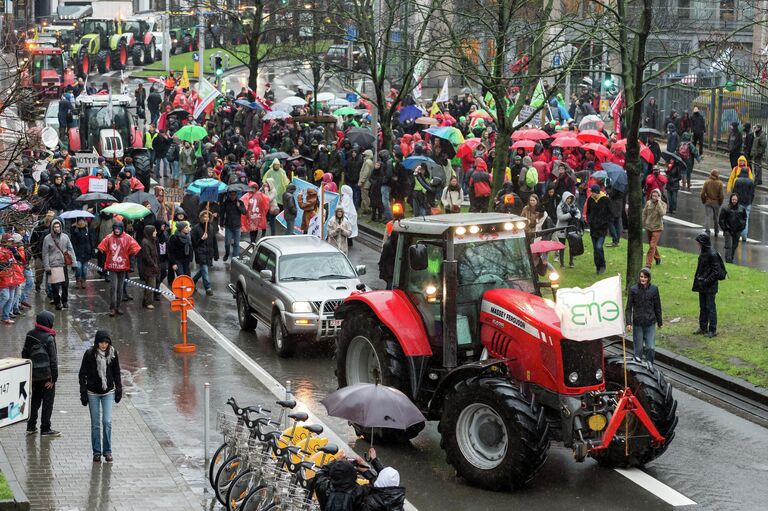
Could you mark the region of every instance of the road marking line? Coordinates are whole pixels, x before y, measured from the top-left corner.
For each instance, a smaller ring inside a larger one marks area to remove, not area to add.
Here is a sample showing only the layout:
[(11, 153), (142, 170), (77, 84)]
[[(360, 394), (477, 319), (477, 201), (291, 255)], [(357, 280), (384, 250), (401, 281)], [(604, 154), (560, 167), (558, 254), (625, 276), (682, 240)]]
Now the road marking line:
[(666, 502), (672, 506), (676, 507), (692, 505), (696, 505), (696, 502), (683, 495), (672, 488), (657, 480), (648, 474), (636, 468), (626, 469), (622, 469), (616, 468), (615, 471)]
[[(246, 369), (279, 400), (285, 399), (286, 393), (285, 387), (268, 372), (228, 339), (196, 311), (192, 310), (188, 312), (188, 318), (199, 327), (212, 339), (222, 347), (237, 361)], [(298, 403), (296, 411), (303, 411), (307, 413), (311, 422), (323, 426), (323, 433), (331, 442), (337, 444), (338, 448), (348, 453), (356, 452), (334, 431), (318, 417), (301, 401), (295, 395), (291, 395)], [(406, 500), (405, 509), (409, 511), (417, 511), (416, 507)], [(161, 287), (164, 291), (170, 291), (164, 283)], [(165, 298), (170, 301), (170, 297), (164, 294)]]
[(109, 71), (104, 73), (100, 76), (105, 77), (109, 77), (113, 76), (116, 72), (117, 71)]
[(664, 220), (673, 223), (687, 227), (696, 228), (703, 228), (703, 226), (698, 224), (693, 223), (674, 217), (666, 215), (668, 216), (664, 216)]

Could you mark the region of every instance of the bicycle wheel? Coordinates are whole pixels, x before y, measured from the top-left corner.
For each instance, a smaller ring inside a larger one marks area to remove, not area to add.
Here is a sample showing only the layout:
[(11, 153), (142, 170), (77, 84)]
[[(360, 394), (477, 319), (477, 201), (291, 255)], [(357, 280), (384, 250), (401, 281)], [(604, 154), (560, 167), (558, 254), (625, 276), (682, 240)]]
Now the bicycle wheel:
[(233, 480), (226, 493), (226, 505), (227, 511), (239, 511), (241, 508), (246, 496), (259, 484), (260, 477), (260, 473), (251, 469), (247, 469), (241, 473)]
[(209, 481), (212, 487), (214, 487), (215, 481), (215, 476), (218, 470), (225, 461), (235, 454), (235, 450), (234, 445), (228, 442), (225, 442), (218, 447), (210, 461), (208, 475)]
[(219, 468), (215, 477), (213, 486), (217, 499), (222, 505), (226, 506), (226, 497), (228, 489), (234, 480), (241, 472), (247, 468), (245, 463), (240, 455), (233, 455)]
[(265, 484), (264, 484), (251, 491), (245, 498), (241, 504), (240, 511), (258, 511), (271, 502), (271, 489)]

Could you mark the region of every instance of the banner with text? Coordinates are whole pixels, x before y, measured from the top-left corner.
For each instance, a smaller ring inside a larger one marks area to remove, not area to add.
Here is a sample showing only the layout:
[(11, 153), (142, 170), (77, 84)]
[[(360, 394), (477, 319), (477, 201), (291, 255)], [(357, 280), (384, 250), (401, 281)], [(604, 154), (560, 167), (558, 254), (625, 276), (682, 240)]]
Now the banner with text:
[(590, 340), (623, 334), (625, 330), (624, 317), (622, 303), (621, 278), (616, 276), (599, 281), (587, 288), (564, 288), (557, 291), (555, 309), (560, 320), (560, 327), (564, 337), (574, 340)]

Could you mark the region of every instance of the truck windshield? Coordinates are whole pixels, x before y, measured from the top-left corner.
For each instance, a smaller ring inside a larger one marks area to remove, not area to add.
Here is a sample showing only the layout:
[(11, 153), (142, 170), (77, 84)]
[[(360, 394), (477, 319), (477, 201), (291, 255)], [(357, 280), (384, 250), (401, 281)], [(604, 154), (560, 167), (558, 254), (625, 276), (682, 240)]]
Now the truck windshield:
[(130, 119), (126, 106), (112, 105), (112, 115), (110, 119), (108, 106), (91, 107), (86, 110), (86, 119), (80, 119), (81, 132), (85, 131), (87, 136), (82, 138), (87, 141), (88, 147), (82, 149), (89, 149), (93, 147), (98, 147), (99, 141), (100, 130), (105, 129), (115, 129), (122, 139), (124, 146), (131, 146), (131, 141), (129, 132), (130, 124)]
[(41, 77), (41, 70), (54, 70), (59, 74), (63, 73), (63, 65), (62, 56), (59, 54), (39, 54), (33, 56), (33, 70), (35, 82), (39, 82)]
[(125, 21), (122, 31), (125, 33), (131, 33), (135, 36), (140, 35), (141, 31), (140, 21)]
[(109, 32), (109, 22), (105, 20), (85, 20), (82, 25), (82, 33), (85, 34), (101, 33), (106, 34)]
[(339, 253), (327, 252), (329, 253), (305, 254), (288, 255), (279, 258), (279, 281), (297, 281), (343, 279), (355, 278), (357, 274), (343, 254)]
[(526, 239), (522, 237), (505, 237), (489, 240), (473, 241), (455, 244), (455, 257), (458, 262), (458, 302), (474, 302), (480, 299), (486, 290), (497, 288), (512, 288), (531, 293), (535, 293), (534, 277), (528, 253), (526, 249)]

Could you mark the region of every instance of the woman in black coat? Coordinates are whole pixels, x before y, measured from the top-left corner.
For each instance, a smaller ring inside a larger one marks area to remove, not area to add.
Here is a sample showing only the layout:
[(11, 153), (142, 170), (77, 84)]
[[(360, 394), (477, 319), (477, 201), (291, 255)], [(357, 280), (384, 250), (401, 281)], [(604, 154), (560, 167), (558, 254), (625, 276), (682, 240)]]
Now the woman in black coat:
[(98, 330), (95, 335), (94, 346), (87, 350), (84, 354), (79, 372), (79, 387), (82, 406), (89, 406), (91, 422), (91, 438), (94, 462), (101, 462), (102, 454), (107, 463), (112, 463), (113, 459), (111, 444), (112, 420), (112, 411), (114, 403), (119, 403), (122, 397), (122, 386), (118, 353), (112, 344), (109, 333), (105, 330)]
[(75, 274), (76, 284), (76, 288), (84, 289), (87, 275), (87, 264), (93, 256), (95, 245), (94, 241), (88, 226), (84, 218), (79, 218), (74, 226), (70, 231), (70, 238), (76, 257), (76, 269)]
[(176, 233), (171, 236), (168, 243), (168, 250), (167, 254), (168, 260), (168, 282), (170, 286), (177, 275), (190, 275), (190, 267), (194, 254), (190, 234), (191, 229), (189, 223), (185, 221), (180, 221), (176, 223), (177, 228)]
[(196, 225), (192, 231), (191, 236), (192, 245), (194, 250), (195, 260), (199, 268), (193, 279), (196, 284), (201, 277), (207, 295), (213, 295), (211, 284), (209, 280), (209, 269), (213, 264), (213, 262), (219, 258), (218, 247), (216, 240), (216, 233), (217, 229), (210, 220), (210, 212), (204, 210), (199, 213), (200, 222)]

